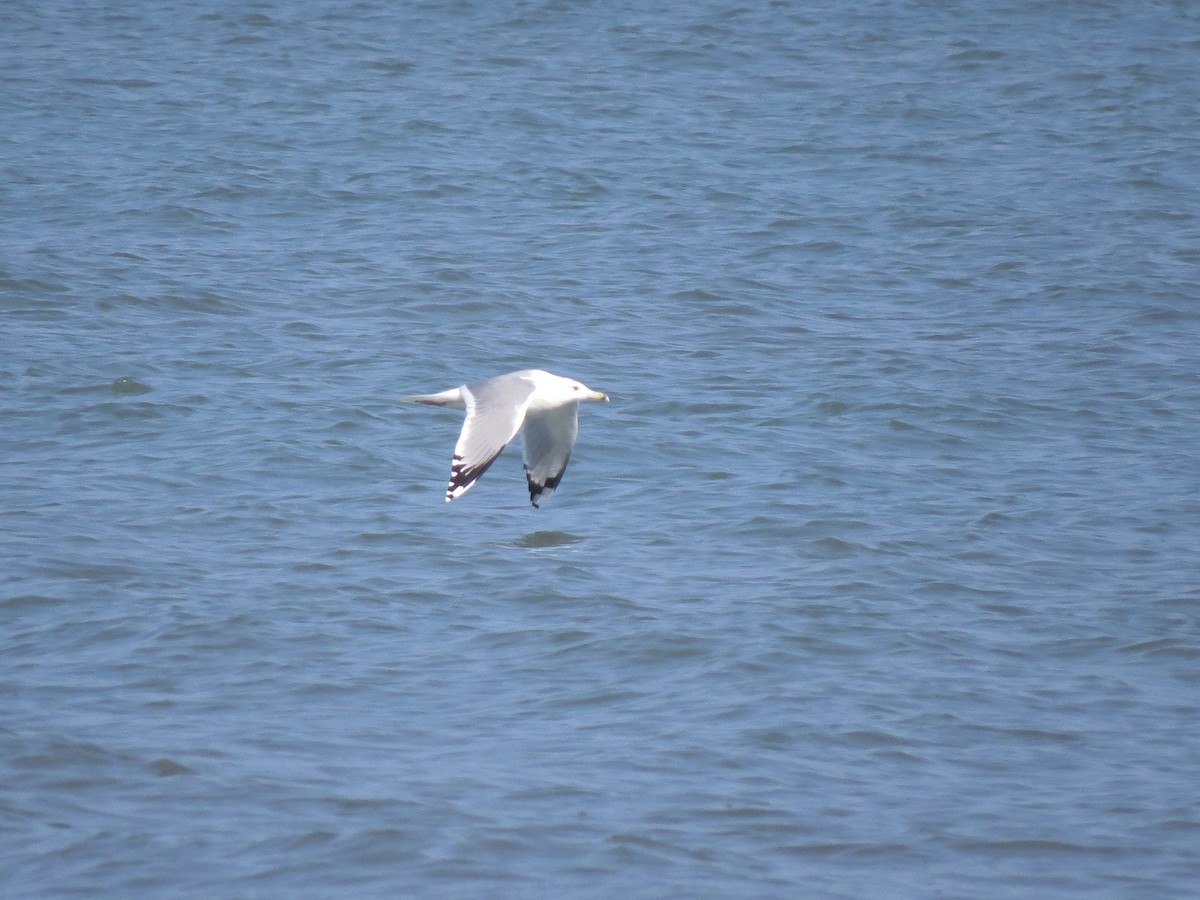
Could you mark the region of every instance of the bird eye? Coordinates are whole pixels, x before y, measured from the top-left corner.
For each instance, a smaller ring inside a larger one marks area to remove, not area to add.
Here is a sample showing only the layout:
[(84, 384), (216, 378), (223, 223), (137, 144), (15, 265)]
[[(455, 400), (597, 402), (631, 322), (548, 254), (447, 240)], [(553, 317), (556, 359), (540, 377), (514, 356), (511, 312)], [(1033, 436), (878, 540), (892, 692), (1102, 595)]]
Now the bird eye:
[(575, 391), (579, 391), (580, 390), (579, 386), (575, 385), (577, 386), (573, 386), (573, 390)]

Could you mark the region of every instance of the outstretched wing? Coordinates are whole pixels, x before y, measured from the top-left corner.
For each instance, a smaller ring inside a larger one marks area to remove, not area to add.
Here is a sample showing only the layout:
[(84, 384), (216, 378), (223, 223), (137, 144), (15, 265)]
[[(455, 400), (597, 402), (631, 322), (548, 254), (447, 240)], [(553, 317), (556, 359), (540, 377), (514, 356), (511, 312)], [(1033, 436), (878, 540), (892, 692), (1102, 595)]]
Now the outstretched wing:
[(492, 464), (504, 448), (520, 431), (535, 385), (527, 380), (504, 377), (466, 385), (461, 389), (467, 415), (453, 454), (450, 478), (446, 495), (446, 503), (456, 499), (466, 492)]
[(559, 484), (567, 466), (578, 431), (578, 403), (571, 403), (566, 406), (530, 416), (525, 424), (523, 455), (531, 502), (535, 508), (550, 498)]

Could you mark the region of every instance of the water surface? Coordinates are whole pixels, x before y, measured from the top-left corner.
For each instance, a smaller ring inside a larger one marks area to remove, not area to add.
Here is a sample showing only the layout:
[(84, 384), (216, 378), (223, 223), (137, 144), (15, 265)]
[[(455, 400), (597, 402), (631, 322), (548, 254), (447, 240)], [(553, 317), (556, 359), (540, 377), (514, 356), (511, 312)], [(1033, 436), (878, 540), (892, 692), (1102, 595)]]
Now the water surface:
[[(64, 2), (9, 4), (0, 124), (0, 883), (6, 896), (823, 897), (1193, 897), (1198, 889), (1200, 441), (1200, 19), (1189, 4), (863, 3), (832, 12), (819, 5), (182, 3), (169, 8)], [(571, 468), (547, 508), (531, 509), (514, 446), (462, 501), (442, 503), (459, 413), (399, 405), (396, 398), (534, 365), (582, 379), (614, 400), (585, 408)]]

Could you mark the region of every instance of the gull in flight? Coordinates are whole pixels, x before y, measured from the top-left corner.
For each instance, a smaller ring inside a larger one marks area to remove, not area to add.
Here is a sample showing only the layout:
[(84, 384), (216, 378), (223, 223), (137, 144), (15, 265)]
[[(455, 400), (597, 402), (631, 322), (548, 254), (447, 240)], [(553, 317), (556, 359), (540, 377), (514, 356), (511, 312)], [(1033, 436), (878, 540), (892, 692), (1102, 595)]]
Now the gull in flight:
[(524, 465), (532, 505), (536, 508), (551, 497), (562, 478), (578, 433), (578, 405), (583, 400), (608, 401), (609, 397), (576, 381), (541, 370), (533, 369), (518, 371), (433, 394), (402, 397), (401, 401), (466, 409), (466, 418), (453, 454), (450, 478), (445, 498), (447, 503), (465, 494), (493, 463), (507, 444), (523, 432)]

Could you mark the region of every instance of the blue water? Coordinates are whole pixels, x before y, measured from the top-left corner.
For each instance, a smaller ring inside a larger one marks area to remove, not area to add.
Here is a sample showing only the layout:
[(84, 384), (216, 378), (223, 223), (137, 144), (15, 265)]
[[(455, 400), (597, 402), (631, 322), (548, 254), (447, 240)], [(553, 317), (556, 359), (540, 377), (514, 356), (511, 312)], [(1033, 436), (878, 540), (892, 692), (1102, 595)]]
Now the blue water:
[[(15, 0), (0, 31), (0, 886), (3, 897), (1196, 897), (1200, 885), (1200, 9), (1189, 3), (641, 3), (106, 3)], [(583, 409), (576, 455), (552, 503), (531, 509), (515, 445), (461, 501), (442, 503), (460, 413), (397, 404), (398, 398), (530, 366), (576, 377), (614, 398)]]

